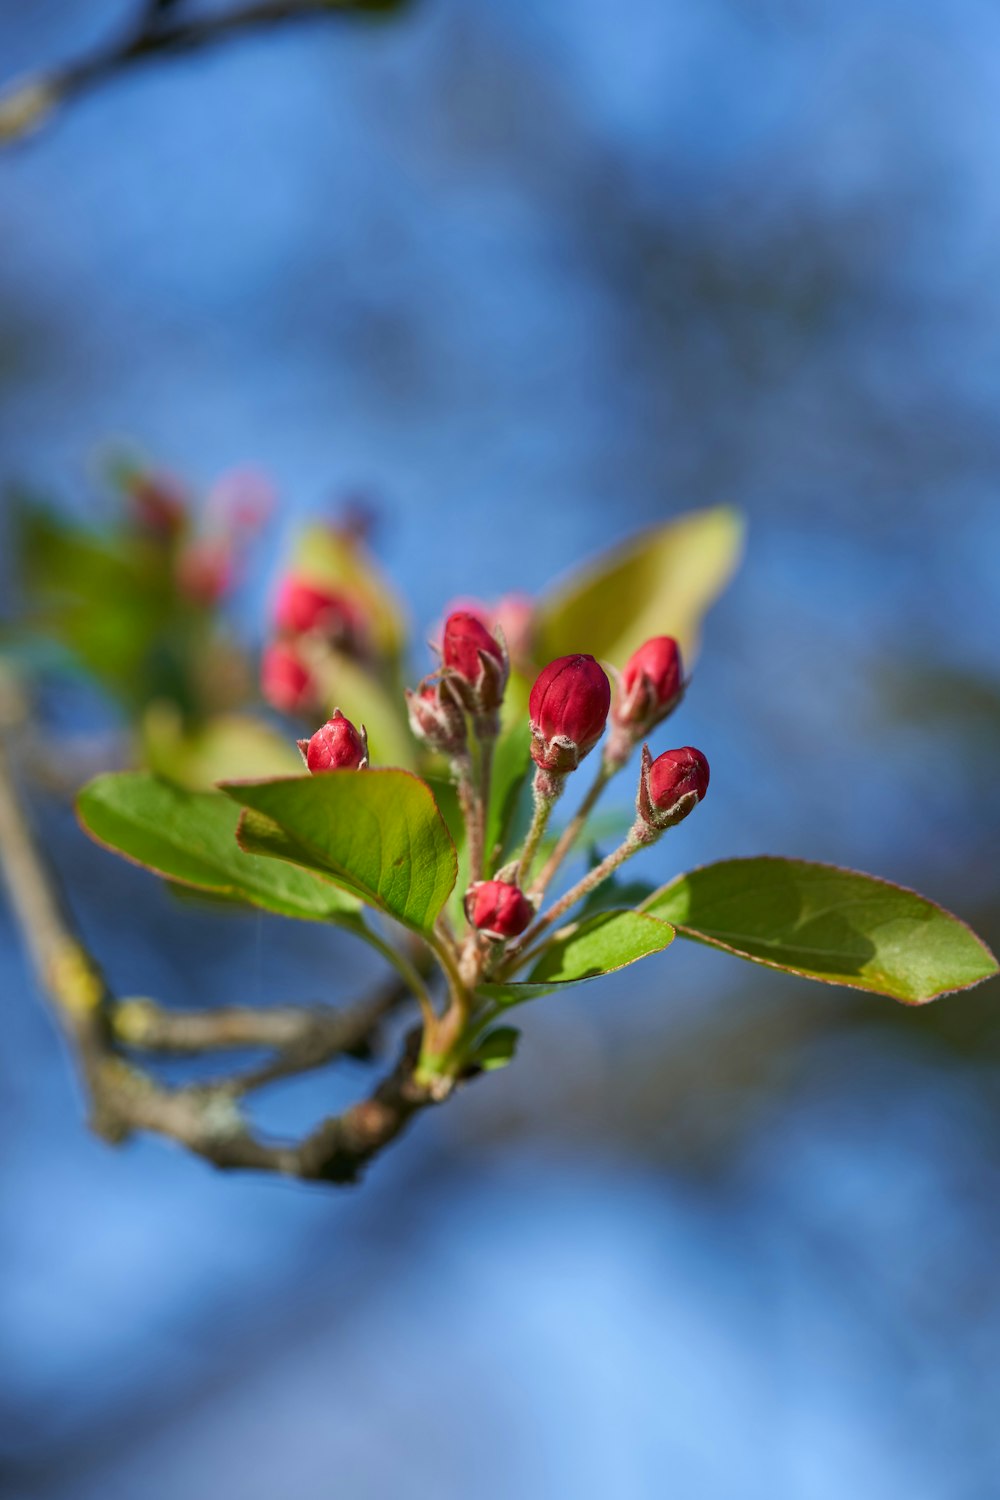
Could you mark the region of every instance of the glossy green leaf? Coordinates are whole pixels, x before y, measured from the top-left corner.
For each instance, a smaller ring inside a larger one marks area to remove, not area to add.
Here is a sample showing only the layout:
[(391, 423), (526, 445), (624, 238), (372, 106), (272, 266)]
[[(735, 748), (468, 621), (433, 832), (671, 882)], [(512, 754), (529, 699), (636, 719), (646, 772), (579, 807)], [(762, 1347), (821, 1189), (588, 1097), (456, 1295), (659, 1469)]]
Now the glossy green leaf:
[(773, 857), (726, 860), (678, 877), (647, 901), (642, 910), (673, 923), (680, 934), (755, 962), (823, 982), (871, 991), (911, 1005), (920, 1005), (952, 991), (965, 989), (998, 972), (997, 961), (978, 937), (960, 920), (921, 895), (872, 876), (827, 865)]
[(506, 1007), (550, 993), (566, 985), (601, 977), (665, 949), (673, 939), (675, 933), (669, 923), (630, 911), (603, 912), (567, 930), (566, 934), (557, 938), (540, 956), (525, 981), (490, 984), (480, 987), (479, 993)]
[(734, 509), (723, 506), (687, 513), (664, 525), (642, 533), (578, 571), (540, 601), (536, 623), (539, 661), (581, 651), (620, 666), (646, 638), (670, 633), (679, 639), (688, 662), (693, 658), (705, 612), (729, 583), (741, 557), (744, 531), (742, 519)]
[(285, 857), (341, 885), (415, 931), (430, 932), (456, 881), (457, 869), (456, 849), (427, 784), (405, 770), (338, 771), (272, 780), (223, 783), (222, 788), (235, 802), (267, 817), (289, 837)]
[(360, 919), (357, 899), (300, 868), (246, 855), (235, 842), (239, 808), (220, 792), (189, 792), (144, 771), (102, 775), (83, 788), (76, 802), (82, 828), (96, 841), (165, 878), (228, 900), (240, 900), (285, 916), (357, 925)]

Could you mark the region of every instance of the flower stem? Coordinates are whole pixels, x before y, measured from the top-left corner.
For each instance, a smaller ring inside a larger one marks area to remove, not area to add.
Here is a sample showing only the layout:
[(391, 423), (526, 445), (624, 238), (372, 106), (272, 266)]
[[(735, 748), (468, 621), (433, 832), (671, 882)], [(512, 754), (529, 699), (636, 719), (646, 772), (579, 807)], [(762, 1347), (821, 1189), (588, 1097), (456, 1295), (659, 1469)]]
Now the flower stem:
[(609, 877), (629, 858), (641, 848), (654, 841), (658, 834), (637, 820), (621, 845), (572, 887), (525, 933), (517, 947), (508, 951), (506, 959), (498, 977), (506, 978), (523, 963), (539, 937), (566, 912)]
[(546, 830), (552, 810), (562, 790), (562, 778), (556, 778), (553, 774), (536, 771), (534, 787), (534, 810), (533, 817), (518, 864), (515, 883), (523, 888), (527, 882), (535, 855)]
[(593, 810), (607, 783), (618, 767), (608, 765), (603, 759), (599, 766), (597, 774), (578, 811), (561, 836), (548, 860), (531, 886), (530, 895), (537, 897), (542, 896), (562, 862), (579, 836), (590, 814)]

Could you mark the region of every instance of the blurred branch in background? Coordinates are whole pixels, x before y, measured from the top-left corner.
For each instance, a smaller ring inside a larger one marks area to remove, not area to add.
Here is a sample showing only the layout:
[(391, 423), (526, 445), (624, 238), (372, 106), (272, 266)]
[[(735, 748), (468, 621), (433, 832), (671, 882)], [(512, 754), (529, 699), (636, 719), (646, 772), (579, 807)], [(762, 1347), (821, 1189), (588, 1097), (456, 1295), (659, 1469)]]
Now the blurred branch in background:
[[(305, 1179), (341, 1183), (354, 1181), (368, 1161), (399, 1135), (413, 1114), (433, 1101), (412, 1079), (420, 1033), (409, 1036), (395, 1067), (367, 1099), (326, 1120), (297, 1144), (269, 1143), (258, 1139), (238, 1103), (239, 1097), (276, 1079), (322, 1065), (337, 1055), (365, 1053), (384, 1018), (410, 996), (402, 980), (390, 979), (368, 1000), (346, 1011), (289, 1007), (255, 1012), (231, 1009), (193, 1015), (166, 1012), (147, 1000), (118, 1002), (77, 933), (54, 874), (26, 818), (17, 790), (10, 744), (26, 712), (18, 691), (0, 678), (0, 860), (15, 912), (40, 983), (53, 1005), (61, 1030), (74, 1051), (90, 1104), (92, 1128), (105, 1139), (116, 1144), (141, 1129), (168, 1136), (220, 1168), (262, 1170)], [(184, 1054), (246, 1046), (276, 1048), (273, 1057), (255, 1070), (206, 1083), (168, 1088), (125, 1057), (125, 1049)]]
[(87, 57), (16, 82), (0, 92), (0, 144), (22, 136), (41, 126), (55, 108), (139, 63), (168, 53), (190, 52), (251, 31), (283, 25), (287, 23), (345, 16), (382, 16), (402, 9), (407, 0), (259, 0), (204, 14), (195, 13), (188, 0), (145, 0), (131, 28), (118, 40)]

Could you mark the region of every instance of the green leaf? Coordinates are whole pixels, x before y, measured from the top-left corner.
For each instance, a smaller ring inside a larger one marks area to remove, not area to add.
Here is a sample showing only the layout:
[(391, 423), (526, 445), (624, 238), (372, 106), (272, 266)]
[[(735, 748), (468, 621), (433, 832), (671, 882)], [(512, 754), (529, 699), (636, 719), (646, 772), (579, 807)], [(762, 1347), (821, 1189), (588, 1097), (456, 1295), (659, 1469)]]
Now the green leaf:
[(335, 771), (273, 780), (223, 783), (221, 788), (231, 799), (271, 820), (288, 838), (282, 856), (344, 887), (414, 931), (431, 932), (457, 877), (457, 852), (428, 785), (409, 772), (393, 769), (361, 771)]
[(680, 641), (687, 660), (693, 659), (704, 614), (730, 581), (741, 557), (744, 531), (742, 519), (734, 509), (722, 506), (685, 514), (663, 526), (640, 533), (619, 548), (585, 566), (540, 602), (536, 623), (539, 660), (546, 661), (565, 654), (585, 652), (620, 666), (643, 641), (654, 635), (671, 634)]
[(182, 717), (173, 704), (160, 700), (146, 710), (141, 725), (144, 758), (151, 769), (166, 779), (195, 790), (209, 789), (224, 776), (236, 777), (271, 776), (301, 771), (302, 761), (293, 739), (260, 720), (244, 715), (224, 714), (213, 717), (200, 726), (185, 728)]
[(143, 771), (102, 775), (84, 787), (77, 798), (77, 812), (84, 830), (96, 841), (169, 880), (229, 900), (239, 900), (286, 916), (359, 926), (359, 904), (355, 898), (303, 870), (274, 861), (248, 857), (235, 842), (239, 809), (222, 793), (187, 791)]
[(992, 953), (963, 922), (923, 896), (870, 875), (826, 865), (776, 857), (725, 860), (678, 877), (647, 901), (642, 910), (674, 924), (680, 934), (755, 962), (824, 982), (882, 994), (915, 1006), (971, 986), (999, 972)]
[(631, 911), (615, 911), (602, 913), (565, 931), (565, 935), (558, 936), (542, 954), (525, 981), (482, 985), (478, 993), (506, 1007), (550, 993), (567, 985), (604, 976), (666, 948), (674, 938), (673, 928), (666, 922)]
[(508, 1065), (514, 1058), (521, 1033), (516, 1028), (504, 1026), (496, 1028), (486, 1033), (475, 1046), (468, 1059), (469, 1063), (486, 1072), (497, 1070)]

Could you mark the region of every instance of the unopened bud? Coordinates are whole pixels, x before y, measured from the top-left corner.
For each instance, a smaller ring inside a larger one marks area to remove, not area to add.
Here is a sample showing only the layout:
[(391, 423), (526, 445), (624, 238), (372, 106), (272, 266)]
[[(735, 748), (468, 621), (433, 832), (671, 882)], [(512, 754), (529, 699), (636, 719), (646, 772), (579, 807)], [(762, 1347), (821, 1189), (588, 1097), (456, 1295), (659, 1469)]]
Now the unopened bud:
[(535, 915), (535, 908), (517, 885), (496, 879), (473, 883), (465, 896), (465, 909), (469, 923), (495, 942), (519, 936), (529, 926)]
[(703, 753), (692, 747), (669, 750), (653, 760), (648, 747), (644, 745), (637, 808), (640, 819), (649, 829), (659, 831), (674, 826), (685, 818), (705, 796), (709, 783), (709, 765)]
[(473, 715), (493, 714), (501, 705), (509, 671), (509, 663), (505, 645), (491, 633), (477, 615), (469, 611), (457, 611), (450, 614), (444, 626), (442, 654), (446, 676), (463, 704)]
[(609, 712), (611, 693), (608, 677), (591, 655), (572, 655), (556, 659), (543, 669), (533, 685), (529, 699), (533, 759), (542, 770), (562, 774), (575, 769), (579, 763), (595, 746), (603, 733)]
[(320, 696), (315, 680), (292, 646), (284, 642), (269, 644), (264, 650), (261, 663), (261, 691), (267, 702), (280, 712), (288, 714), (302, 713), (311, 710), (316, 704)]
[(405, 694), (410, 727), (415, 736), (433, 750), (454, 756), (465, 748), (467, 737), (465, 714), (454, 695), (449, 681), (427, 678), (414, 690), (407, 689)]
[(310, 773), (341, 769), (361, 770), (368, 766), (368, 753), (367, 736), (363, 725), (360, 731), (336, 708), (332, 717), (307, 740), (297, 740), (298, 747)]
[(232, 587), (234, 580), (234, 560), (231, 546), (227, 538), (209, 536), (194, 539), (184, 550), (178, 560), (176, 573), (178, 589), (193, 603), (206, 608), (217, 604)]
[(127, 477), (127, 490), (136, 520), (144, 530), (164, 539), (173, 539), (184, 530), (187, 519), (187, 496), (181, 482), (168, 472), (135, 471)]
[(521, 593), (512, 593), (502, 597), (491, 611), (494, 625), (502, 629), (510, 658), (516, 663), (530, 660), (533, 645), (535, 616), (535, 603), (529, 595)]
[(335, 644), (355, 640), (361, 633), (363, 621), (355, 602), (341, 592), (293, 575), (284, 579), (279, 588), (274, 607), (274, 622), (279, 631), (291, 635), (318, 634)]

